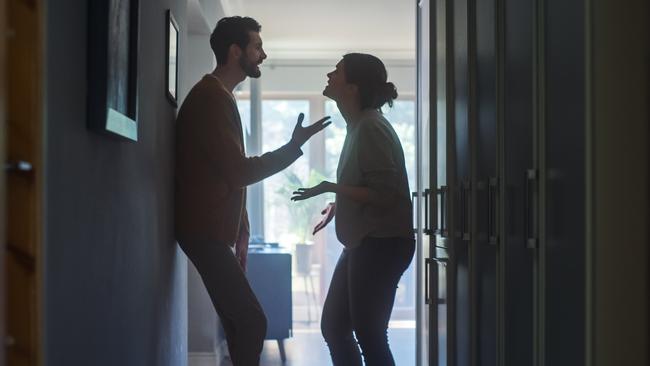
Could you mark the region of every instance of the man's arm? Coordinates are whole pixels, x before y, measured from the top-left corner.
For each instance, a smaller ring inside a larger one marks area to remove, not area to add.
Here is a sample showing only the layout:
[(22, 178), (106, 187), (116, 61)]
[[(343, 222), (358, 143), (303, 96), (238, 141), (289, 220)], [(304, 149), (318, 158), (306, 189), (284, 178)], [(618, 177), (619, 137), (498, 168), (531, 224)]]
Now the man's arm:
[[(242, 188), (260, 181), (286, 168), (302, 155), (301, 146), (314, 134), (318, 132), (328, 125), (327, 119), (323, 119), (306, 128), (301, 126), (302, 119), (299, 119), (294, 135), (288, 143), (276, 150), (259, 156), (249, 157), (245, 156), (242, 146), (243, 142), (240, 133), (240, 123), (237, 117), (237, 111), (233, 101), (229, 101), (213, 105), (212, 111), (216, 119), (209, 123), (210, 135), (215, 137), (209, 149), (214, 159), (218, 161), (225, 179), (232, 188)], [(298, 130), (298, 136), (294, 136)]]

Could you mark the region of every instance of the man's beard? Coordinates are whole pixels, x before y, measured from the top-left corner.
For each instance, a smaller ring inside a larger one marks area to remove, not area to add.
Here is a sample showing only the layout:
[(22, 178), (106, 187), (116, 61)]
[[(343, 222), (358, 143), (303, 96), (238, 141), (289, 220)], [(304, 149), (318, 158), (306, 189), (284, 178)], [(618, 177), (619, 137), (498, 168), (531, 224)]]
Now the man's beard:
[(251, 62), (245, 54), (241, 54), (243, 55), (239, 58), (239, 64), (242, 69), (248, 77), (254, 78), (258, 78), (261, 76), (261, 72), (258, 68), (256, 63)]

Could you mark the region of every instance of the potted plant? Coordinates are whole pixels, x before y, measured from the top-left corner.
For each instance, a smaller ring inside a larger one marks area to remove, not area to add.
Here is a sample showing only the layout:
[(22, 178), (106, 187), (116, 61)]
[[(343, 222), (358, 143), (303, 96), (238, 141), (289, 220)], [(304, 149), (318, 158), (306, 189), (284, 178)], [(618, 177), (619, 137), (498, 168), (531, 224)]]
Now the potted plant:
[[(321, 211), (325, 206), (329, 198), (327, 194), (325, 194), (306, 200), (288, 203), (288, 210), (291, 221), (290, 228), (291, 233), (296, 239), (294, 246), (294, 251), (296, 259), (296, 272), (301, 273), (308, 272), (311, 264), (312, 240), (310, 240), (313, 227), (317, 221)], [(283, 197), (287, 197), (287, 201), (298, 188), (311, 187), (326, 179), (327, 178), (317, 171), (312, 169), (307, 179), (303, 180), (293, 172), (287, 170), (283, 174), (285, 179), (284, 183), (276, 192)]]

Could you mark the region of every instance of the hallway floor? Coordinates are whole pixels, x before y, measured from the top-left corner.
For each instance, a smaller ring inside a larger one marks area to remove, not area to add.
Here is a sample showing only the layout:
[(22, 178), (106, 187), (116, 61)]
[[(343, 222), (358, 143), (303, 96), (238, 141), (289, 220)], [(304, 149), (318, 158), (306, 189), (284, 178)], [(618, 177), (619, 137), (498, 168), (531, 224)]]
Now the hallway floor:
[[(285, 347), (287, 358), (286, 363), (282, 363), (280, 357), (277, 342), (273, 341), (266, 341), (264, 345), (260, 366), (278, 366), (282, 365), (291, 366), (327, 366), (331, 365), (328, 349), (323, 339), (317, 324), (313, 322), (310, 328), (294, 329), (294, 334), (293, 338), (285, 340)], [(414, 322), (404, 321), (406, 322), (392, 322), (389, 331), (389, 340), (395, 361), (397, 366), (410, 366), (415, 365), (415, 335)]]

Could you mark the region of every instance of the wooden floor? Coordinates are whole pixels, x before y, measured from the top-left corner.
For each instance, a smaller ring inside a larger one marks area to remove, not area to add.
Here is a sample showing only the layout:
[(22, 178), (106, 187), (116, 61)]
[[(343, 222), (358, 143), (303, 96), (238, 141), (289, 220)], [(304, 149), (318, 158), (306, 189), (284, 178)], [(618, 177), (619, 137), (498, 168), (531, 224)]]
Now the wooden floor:
[[(281, 363), (277, 342), (273, 341), (265, 341), (264, 348), (261, 359), (260, 366), (274, 366), (278, 365), (293, 366), (327, 366), (332, 365), (327, 347), (318, 328), (316, 324), (310, 328), (298, 329), (294, 329), (294, 337), (285, 341), (285, 346), (287, 357), (286, 363)], [(411, 366), (415, 365), (415, 330), (412, 326), (410, 321), (405, 324), (398, 324), (389, 329), (389, 340), (392, 352), (397, 366)]]
[[(282, 362), (277, 341), (265, 341), (261, 357), (260, 366), (332, 366), (328, 349), (320, 332), (320, 306), (315, 306), (314, 302), (308, 303), (307, 294), (300, 281), (295, 281), (293, 291), (293, 337), (285, 340), (284, 345), (287, 359), (285, 363)], [(393, 319), (390, 323), (388, 334), (390, 347), (397, 366), (415, 366), (415, 320), (394, 320), (399, 318), (394, 310)], [(228, 359), (216, 361), (213, 355), (194, 355), (189, 359), (188, 366), (232, 366)], [(406, 318), (413, 318), (415, 314), (409, 314)]]

